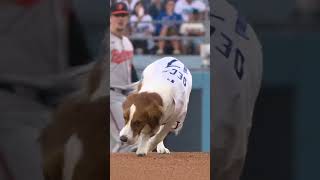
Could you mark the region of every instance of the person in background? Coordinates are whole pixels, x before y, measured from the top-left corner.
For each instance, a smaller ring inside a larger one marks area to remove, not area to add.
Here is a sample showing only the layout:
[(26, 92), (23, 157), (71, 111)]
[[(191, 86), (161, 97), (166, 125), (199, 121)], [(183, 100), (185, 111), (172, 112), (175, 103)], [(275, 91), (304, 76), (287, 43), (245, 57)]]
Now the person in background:
[(204, 42), (202, 37), (201, 39), (201, 37), (205, 35), (205, 27), (203, 23), (201, 21), (201, 16), (198, 10), (197, 9), (193, 9), (193, 13), (189, 15), (189, 21), (182, 24), (180, 30), (180, 34), (187, 36), (196, 37), (200, 37), (198, 38), (197, 38), (189, 40), (183, 40), (182, 43), (184, 48), (187, 48), (183, 50), (188, 54), (200, 54), (200, 45)]
[(150, 7), (151, 8), (147, 8), (149, 13), (153, 19), (159, 18), (157, 17), (159, 16), (161, 11), (163, 11), (163, 7), (162, 3), (163, 4), (162, 0), (152, 0)]
[[(168, 0), (165, 5), (165, 10), (161, 12), (156, 21), (160, 21), (161, 22), (157, 23), (156, 34), (160, 35), (160, 37), (175, 36), (179, 36), (179, 32), (180, 26), (182, 22), (182, 16), (174, 12), (175, 5), (175, 1), (173, 0)], [(173, 48), (173, 54), (176, 55), (182, 54), (181, 53), (180, 40), (169, 40), (169, 41)], [(156, 54), (160, 55), (164, 54), (164, 50), (166, 45), (166, 41), (164, 40), (159, 40), (158, 45), (158, 49), (156, 53)]]
[[(152, 17), (148, 14), (145, 13), (145, 9), (142, 3), (143, 2), (137, 2), (135, 6), (133, 15), (130, 17), (130, 21), (131, 35), (132, 36), (140, 38), (151, 36), (155, 29), (152, 22)], [(148, 53), (149, 49), (151, 49), (152, 48), (154, 44), (152, 40), (148, 39), (149, 40), (144, 39), (142, 40), (134, 40), (132, 41), (135, 48), (135, 53), (140, 54)]]
[(127, 6), (124, 2), (114, 3), (111, 7), (110, 20), (110, 152), (126, 152), (131, 151), (131, 147), (126, 146), (121, 143), (119, 135), (120, 131), (124, 126), (122, 104), (129, 92), (127, 88), (133, 81), (132, 77), (133, 67), (134, 67), (132, 63), (133, 57), (133, 46), (130, 40), (124, 35), (126, 27), (129, 21), (129, 11)]
[(193, 9), (195, 8), (199, 10), (199, 12), (202, 12), (206, 10), (206, 6), (202, 1), (198, 0), (178, 0), (175, 7), (175, 13), (182, 15), (184, 21), (189, 21), (189, 15), (193, 13)]
[(116, 3), (118, 1), (116, 0), (110, 0), (110, 6), (111, 8), (112, 4)]

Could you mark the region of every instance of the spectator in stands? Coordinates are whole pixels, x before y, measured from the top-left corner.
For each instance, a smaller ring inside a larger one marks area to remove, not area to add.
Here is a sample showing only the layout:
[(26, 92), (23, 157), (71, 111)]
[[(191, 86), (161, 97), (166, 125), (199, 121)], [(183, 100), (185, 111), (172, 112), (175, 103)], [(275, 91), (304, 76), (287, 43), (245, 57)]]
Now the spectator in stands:
[[(145, 13), (145, 9), (142, 3), (143, 2), (137, 2), (135, 6), (133, 14), (130, 19), (131, 36), (140, 38), (145, 37), (151, 36), (155, 29), (153, 24), (152, 21), (152, 17), (148, 14)], [(137, 54), (148, 53), (148, 50), (152, 48), (154, 44), (152, 40), (148, 40), (144, 39), (145, 40), (133, 40), (133, 44), (135, 48), (135, 50)]]
[[(141, 1), (145, 9), (148, 10), (150, 8), (153, 1), (154, 0), (140, 0), (140, 3)], [(151, 12), (147, 11), (148, 13), (149, 15), (150, 13)]]
[[(174, 11), (175, 5), (175, 1), (173, 0), (168, 0), (165, 5), (165, 11), (162, 11), (158, 17), (157, 20), (162, 22), (157, 23), (156, 34), (160, 35), (160, 37), (174, 36), (178, 36), (179, 35), (179, 31), (182, 20), (182, 19), (181, 15), (175, 13)], [(173, 54), (177, 55), (181, 54), (180, 45), (180, 40), (171, 40), (169, 41), (173, 48)], [(160, 55), (164, 54), (164, 49), (166, 44), (166, 40), (159, 40), (157, 54)]]
[(117, 2), (117, 0), (111, 0), (110, 3), (110, 8), (111, 6), (111, 5)]
[(178, 0), (175, 7), (175, 13), (182, 15), (184, 21), (189, 21), (189, 17), (191, 13), (192, 14), (194, 8), (198, 10), (200, 11), (198, 12), (202, 12), (206, 10), (206, 5), (202, 2), (204, 1), (196, 0)]
[[(205, 35), (205, 27), (203, 23), (201, 21), (201, 17), (200, 13), (197, 9), (193, 9), (193, 13), (189, 15), (189, 21), (182, 24), (180, 30), (180, 34), (187, 36), (198, 37), (200, 37)], [(203, 42), (203, 39), (201, 38), (194, 38), (196, 39), (188, 40), (183, 40), (183, 47), (187, 49), (184, 49), (184, 52), (192, 54), (197, 53), (195, 54), (200, 54), (200, 46)]]
[(162, 0), (152, 0), (150, 8), (148, 8), (149, 12), (149, 14), (153, 17), (151, 18), (156, 19), (160, 14), (160, 13), (163, 9)]

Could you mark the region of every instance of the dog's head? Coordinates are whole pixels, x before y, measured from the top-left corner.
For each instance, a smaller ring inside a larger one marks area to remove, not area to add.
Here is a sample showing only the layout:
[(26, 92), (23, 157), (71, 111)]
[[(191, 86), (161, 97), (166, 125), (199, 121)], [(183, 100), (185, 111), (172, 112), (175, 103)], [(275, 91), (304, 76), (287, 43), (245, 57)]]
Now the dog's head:
[(120, 140), (129, 144), (133, 144), (137, 142), (139, 135), (142, 133), (152, 136), (157, 132), (160, 126), (160, 120), (163, 114), (163, 104), (162, 99), (159, 94), (155, 93), (141, 92), (143, 93), (133, 94), (129, 95), (126, 100), (123, 104), (123, 110), (125, 125), (120, 133)]

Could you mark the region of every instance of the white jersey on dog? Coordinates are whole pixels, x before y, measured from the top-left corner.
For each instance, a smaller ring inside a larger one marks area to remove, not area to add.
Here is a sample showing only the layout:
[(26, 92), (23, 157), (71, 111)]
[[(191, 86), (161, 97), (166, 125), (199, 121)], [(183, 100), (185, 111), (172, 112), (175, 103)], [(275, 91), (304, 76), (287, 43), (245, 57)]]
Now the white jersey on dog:
[[(173, 130), (177, 133), (181, 128), (183, 124), (187, 111), (190, 93), (192, 88), (192, 77), (191, 73), (188, 69), (182, 62), (177, 59), (173, 57), (164, 57), (152, 63), (146, 67), (142, 74), (142, 83), (143, 85), (140, 92), (156, 92), (162, 97), (163, 101), (164, 111), (173, 111), (172, 107), (167, 106), (174, 100), (175, 104), (173, 116), (177, 123)], [(163, 118), (164, 121), (168, 118)], [(166, 123), (168, 122), (160, 122), (162, 123)]]

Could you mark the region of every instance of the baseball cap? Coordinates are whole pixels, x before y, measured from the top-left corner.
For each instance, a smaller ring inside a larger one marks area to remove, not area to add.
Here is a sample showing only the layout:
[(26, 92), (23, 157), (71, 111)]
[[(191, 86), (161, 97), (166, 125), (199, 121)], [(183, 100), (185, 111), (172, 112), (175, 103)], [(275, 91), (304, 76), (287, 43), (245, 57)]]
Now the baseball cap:
[(111, 13), (112, 15), (121, 14), (129, 14), (128, 8), (126, 4), (123, 2), (116, 2), (118, 3), (114, 3), (111, 7)]

